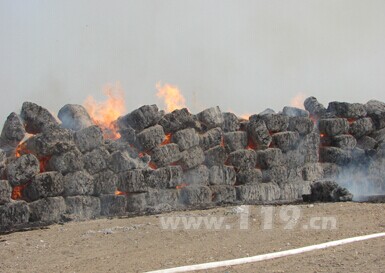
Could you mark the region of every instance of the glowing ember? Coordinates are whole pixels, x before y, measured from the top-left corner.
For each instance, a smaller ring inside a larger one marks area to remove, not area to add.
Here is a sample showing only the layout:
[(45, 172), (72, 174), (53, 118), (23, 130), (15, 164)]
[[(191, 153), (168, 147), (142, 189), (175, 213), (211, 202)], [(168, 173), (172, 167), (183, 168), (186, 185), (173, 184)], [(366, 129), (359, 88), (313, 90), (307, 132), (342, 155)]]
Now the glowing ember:
[(321, 132), (320, 136), (321, 138), (325, 137), (325, 134), (322, 134)]
[(158, 169), (157, 168), (156, 164), (151, 161), (152, 162), (148, 162), (150, 163), (148, 164), (150, 168), (156, 170), (154, 169)]
[(182, 183), (182, 184), (176, 186), (176, 189), (181, 189), (187, 186), (187, 184), (186, 183)]
[(248, 144), (246, 148), (247, 149), (251, 150), (255, 150), (257, 149), (257, 145), (253, 142), (251, 138), (248, 139)]
[(167, 112), (171, 112), (177, 109), (185, 108), (186, 104), (185, 99), (178, 88), (178, 87), (168, 84), (164, 84), (162, 87), (160, 83), (156, 83), (156, 87), (158, 91), (157, 94), (156, 94), (158, 98), (163, 99), (166, 109)]
[(306, 95), (302, 93), (298, 93), (295, 97), (290, 100), (290, 105), (297, 108), (304, 109), (304, 105), (303, 105), (305, 98), (306, 100)]
[(115, 193), (115, 195), (127, 195), (125, 194), (127, 193), (123, 192), (116, 190)]
[(221, 140), (220, 146), (225, 147), (225, 143), (224, 138), (222, 135)]
[(112, 139), (116, 139), (120, 138), (120, 134), (117, 131), (117, 127), (115, 121), (121, 116), (125, 113), (125, 108), (124, 93), (120, 86), (117, 84), (114, 86), (109, 86), (104, 89), (103, 93), (107, 96), (106, 100), (102, 102), (97, 102), (91, 95), (84, 101), (84, 106), (88, 112), (92, 119), (94, 123), (101, 127), (103, 129), (105, 138)]
[(170, 132), (169, 134), (166, 134), (165, 140), (159, 145), (163, 146), (161, 145), (166, 145), (170, 143), (171, 143), (172, 134)]
[(41, 173), (46, 171), (46, 168), (50, 159), (51, 159), (51, 156), (47, 156), (45, 157), (39, 158), (40, 167), (40, 171)]
[(239, 115), (240, 118), (245, 120), (249, 120), (249, 117), (252, 115), (250, 114), (243, 114)]
[(22, 198), (22, 193), (25, 188), (27, 185), (26, 183), (25, 185), (21, 185), (13, 187), (12, 194), (11, 193), (11, 198), (14, 200), (18, 200)]

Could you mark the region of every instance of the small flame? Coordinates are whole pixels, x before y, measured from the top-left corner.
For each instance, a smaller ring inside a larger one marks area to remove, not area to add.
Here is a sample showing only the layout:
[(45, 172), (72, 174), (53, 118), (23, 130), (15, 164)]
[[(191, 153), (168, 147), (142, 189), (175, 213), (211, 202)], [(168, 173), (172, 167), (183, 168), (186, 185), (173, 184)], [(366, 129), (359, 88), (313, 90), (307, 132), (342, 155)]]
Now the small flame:
[(178, 87), (166, 83), (162, 87), (160, 83), (156, 83), (156, 88), (158, 91), (156, 94), (158, 98), (163, 99), (166, 109), (167, 112), (171, 112), (177, 109), (185, 108), (186, 107), (186, 103), (185, 99), (178, 88)]
[(170, 132), (168, 135), (167, 133), (164, 140), (161, 144), (161, 146), (166, 145), (170, 143), (171, 143), (172, 134)]
[(156, 164), (154, 162), (150, 161), (148, 164), (150, 168), (156, 170), (157, 168)]
[(176, 186), (176, 189), (181, 189), (187, 186), (187, 184), (186, 183), (182, 183), (182, 184)]
[(252, 115), (247, 113), (245, 114), (243, 114), (239, 115), (240, 118), (245, 120), (249, 120), (249, 117)]
[(126, 195), (126, 193), (121, 191), (116, 190), (115, 193), (115, 195)]
[(321, 133), (320, 136), (321, 138), (325, 137), (325, 134)]
[(246, 148), (247, 149), (252, 150), (256, 150), (257, 148), (257, 146), (251, 138), (248, 138), (248, 144)]
[(18, 200), (22, 199), (22, 193), (25, 188), (28, 185), (26, 184), (22, 185), (21, 185), (13, 187), (11, 197), (14, 200)]
[(225, 143), (224, 138), (222, 135), (221, 140), (220, 146), (225, 147)]
[(87, 97), (84, 103), (84, 106), (88, 112), (95, 124), (99, 126), (103, 129), (105, 138), (112, 139), (116, 139), (120, 138), (120, 134), (117, 131), (117, 127), (115, 122), (119, 117), (123, 115), (126, 109), (125, 108), (124, 92), (118, 83), (114, 86), (106, 86), (103, 92), (107, 97), (106, 101), (100, 102), (96, 101), (92, 96)]
[(16, 158), (18, 158), (23, 155), (26, 154), (30, 153), (30, 152), (27, 148), (27, 143), (25, 142), (23, 142), (19, 144), (16, 149), (15, 154)]
[(304, 105), (303, 105), (305, 98), (306, 100), (306, 95), (303, 93), (298, 93), (295, 97), (290, 100), (290, 105), (297, 108), (304, 109)]

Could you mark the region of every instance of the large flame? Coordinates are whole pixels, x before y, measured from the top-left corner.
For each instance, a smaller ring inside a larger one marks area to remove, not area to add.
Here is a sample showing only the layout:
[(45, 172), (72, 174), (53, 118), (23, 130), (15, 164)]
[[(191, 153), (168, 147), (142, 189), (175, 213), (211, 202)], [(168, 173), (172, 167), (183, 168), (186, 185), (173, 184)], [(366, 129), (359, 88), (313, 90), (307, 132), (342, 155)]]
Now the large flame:
[(110, 85), (104, 88), (103, 92), (107, 97), (106, 101), (99, 102), (95, 100), (92, 96), (88, 96), (84, 102), (84, 106), (88, 112), (95, 124), (99, 126), (103, 129), (105, 137), (111, 139), (117, 139), (121, 136), (117, 131), (115, 121), (121, 116), (125, 113), (125, 106), (124, 93), (122, 89), (119, 84), (115, 84), (114, 86)]
[(178, 88), (178, 87), (168, 84), (167, 83), (162, 86), (159, 82), (158, 84), (157, 82), (156, 87), (158, 91), (156, 94), (158, 98), (163, 99), (166, 109), (167, 112), (171, 112), (177, 109), (185, 108), (186, 106), (186, 101), (185, 99)]
[(304, 109), (304, 103), (303, 105), (305, 98), (306, 100), (306, 95), (303, 93), (298, 93), (297, 95), (290, 100), (290, 105), (297, 108)]

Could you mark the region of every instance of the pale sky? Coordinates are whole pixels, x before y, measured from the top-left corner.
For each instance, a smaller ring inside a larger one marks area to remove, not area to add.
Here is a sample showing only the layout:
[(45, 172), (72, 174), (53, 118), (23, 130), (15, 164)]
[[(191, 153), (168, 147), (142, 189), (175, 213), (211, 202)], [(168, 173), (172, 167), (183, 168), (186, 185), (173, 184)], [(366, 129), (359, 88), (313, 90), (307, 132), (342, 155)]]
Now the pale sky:
[(11, 111), (19, 112), (23, 101), (33, 101), (56, 113), (66, 103), (82, 103), (88, 95), (93, 95), (96, 99), (103, 100), (102, 89), (106, 84), (118, 82), (125, 91), (127, 113), (144, 104), (156, 103), (163, 108), (154, 94), (156, 82), (170, 83), (179, 87), (186, 98), (188, 107), (195, 113), (208, 107), (219, 105), (223, 111), (231, 110), (237, 113), (257, 113), (269, 107), (279, 111), (298, 93), (316, 96), (324, 105), (333, 100), (364, 103), (370, 99), (385, 100), (385, 0), (235, 0), (119, 0), (45, 0), (0, 0), (0, 72), (1, 94), (0, 125)]

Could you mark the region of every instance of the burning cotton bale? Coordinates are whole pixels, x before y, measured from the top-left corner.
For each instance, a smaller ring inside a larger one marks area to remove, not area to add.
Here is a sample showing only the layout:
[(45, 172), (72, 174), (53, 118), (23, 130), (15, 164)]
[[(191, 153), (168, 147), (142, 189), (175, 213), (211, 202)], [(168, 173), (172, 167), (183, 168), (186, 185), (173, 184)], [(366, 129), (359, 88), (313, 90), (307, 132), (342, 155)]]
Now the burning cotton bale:
[(199, 145), (200, 139), (194, 128), (188, 128), (176, 132), (172, 137), (173, 142), (175, 142), (179, 147), (180, 151), (183, 151), (193, 147)]
[(0, 148), (7, 152), (8, 155), (11, 155), (19, 144), (21, 140), (25, 137), (25, 133), (26, 133), (23, 125), (22, 122), (19, 117), (16, 113), (11, 113), (7, 118), (7, 119), (4, 124), (0, 137)]
[(93, 125), (93, 123), (87, 111), (82, 105), (72, 104), (67, 104), (61, 108), (58, 113), (58, 117), (62, 123), (61, 126), (65, 128), (77, 131), (84, 129)]
[(335, 181), (329, 180), (322, 180), (314, 182), (311, 186), (311, 195), (304, 195), (304, 201), (317, 202), (317, 201), (322, 202), (331, 202), (348, 201), (352, 201), (353, 195), (345, 188), (340, 187)]
[(233, 113), (228, 112), (224, 112), (223, 115), (223, 120), (224, 120), (222, 128), (224, 132), (234, 132), (239, 130), (240, 128), (240, 123), (238, 117)]
[(28, 182), (37, 174), (38, 174), (40, 170), (39, 161), (33, 154), (27, 154), (20, 157), (8, 164), (7, 169), (7, 176), (10, 183), (13, 187), (18, 186), (24, 184)]
[(7, 203), (11, 201), (11, 198), (12, 188), (8, 181), (6, 180), (0, 180), (0, 205), (6, 204)]
[(151, 150), (163, 142), (166, 136), (165, 135), (163, 129), (163, 127), (159, 125), (156, 125), (145, 129), (139, 133), (137, 135), (137, 139), (140, 145), (142, 151), (143, 150)]
[(157, 124), (165, 113), (163, 111), (159, 111), (157, 105), (144, 105), (128, 114), (118, 119), (118, 125), (120, 129), (128, 128), (130, 127), (134, 129), (138, 132), (140, 132), (144, 129)]
[(365, 117), (367, 114), (366, 110), (363, 104), (357, 103), (336, 102), (330, 102), (327, 111), (328, 111), (332, 113), (338, 117), (345, 118), (351, 118), (355, 119), (363, 117)]
[(180, 109), (174, 110), (174, 111), (163, 116), (159, 123), (163, 128), (166, 134), (170, 133), (174, 133), (177, 131), (191, 127), (192, 128), (196, 128), (197, 125), (195, 117), (190, 113), (189, 112), (187, 108), (182, 108), (184, 109)]
[(23, 197), (29, 201), (34, 201), (46, 197), (50, 197), (59, 196), (63, 193), (64, 189), (64, 185), (63, 176), (58, 172), (45, 172), (47, 173), (42, 173), (35, 176), (31, 183), (28, 183), (26, 187), (23, 192)]
[(215, 107), (209, 108), (197, 114), (197, 116), (199, 120), (206, 128), (206, 129), (210, 129), (218, 127), (222, 127), (224, 120), (222, 113), (219, 107), (217, 106)]
[(24, 102), (22, 106), (21, 113), (21, 117), (25, 123), (25, 128), (28, 133), (32, 134), (36, 134), (41, 133), (45, 130), (53, 127), (57, 127), (58, 123), (48, 110), (34, 103), (30, 102)]
[(236, 173), (234, 167), (230, 166), (225, 166), (221, 165), (219, 166), (212, 166), (209, 170), (209, 184), (212, 185), (227, 185), (232, 186), (235, 184), (236, 180)]
[(227, 152), (230, 153), (234, 151), (244, 149), (247, 145), (248, 140), (247, 137), (247, 133), (243, 131), (239, 131), (235, 132), (229, 132), (224, 134), (223, 139), (224, 145)]

